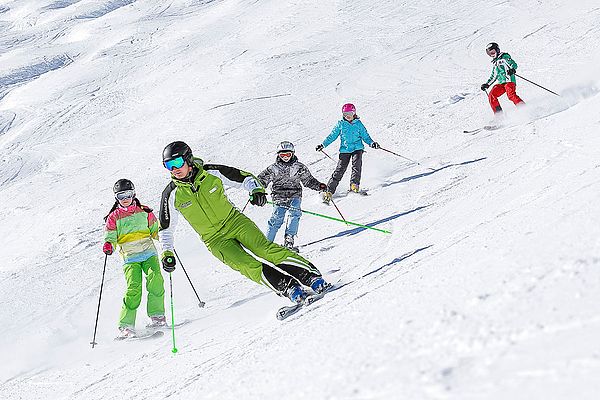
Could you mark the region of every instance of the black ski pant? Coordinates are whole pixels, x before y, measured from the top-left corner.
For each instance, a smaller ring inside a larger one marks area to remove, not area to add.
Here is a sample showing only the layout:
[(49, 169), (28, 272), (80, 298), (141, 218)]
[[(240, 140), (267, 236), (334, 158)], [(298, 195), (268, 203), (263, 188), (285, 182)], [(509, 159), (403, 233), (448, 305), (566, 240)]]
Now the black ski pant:
[(357, 150), (351, 153), (339, 153), (339, 160), (336, 168), (327, 184), (329, 192), (333, 194), (336, 190), (351, 160), (352, 160), (351, 175), (350, 182), (360, 186), (360, 182), (362, 170), (362, 160), (363, 150)]

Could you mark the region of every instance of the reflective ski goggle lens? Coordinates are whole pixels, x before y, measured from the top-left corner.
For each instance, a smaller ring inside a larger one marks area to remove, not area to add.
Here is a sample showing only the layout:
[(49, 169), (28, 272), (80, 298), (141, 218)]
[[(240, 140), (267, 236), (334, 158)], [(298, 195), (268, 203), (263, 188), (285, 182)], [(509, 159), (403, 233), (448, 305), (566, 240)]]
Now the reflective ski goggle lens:
[(278, 153), (279, 157), (284, 158), (291, 158), (293, 153), (291, 152), (280, 152)]
[(355, 113), (351, 111), (349, 112), (343, 112), (343, 116), (354, 116), (355, 114)]
[(180, 168), (184, 165), (185, 161), (184, 161), (183, 157), (180, 156), (170, 160), (164, 162), (165, 168), (166, 168), (170, 171), (171, 171), (175, 168)]
[(135, 191), (133, 190), (127, 190), (125, 191), (119, 192), (115, 194), (116, 199), (120, 201), (122, 201), (127, 199), (131, 199), (135, 197)]

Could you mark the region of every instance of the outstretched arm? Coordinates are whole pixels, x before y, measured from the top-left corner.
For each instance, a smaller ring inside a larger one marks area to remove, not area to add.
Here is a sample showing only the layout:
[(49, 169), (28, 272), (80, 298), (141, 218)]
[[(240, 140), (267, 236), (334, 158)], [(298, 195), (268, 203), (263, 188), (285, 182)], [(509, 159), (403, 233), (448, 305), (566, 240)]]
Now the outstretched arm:
[(253, 174), (233, 167), (216, 164), (205, 164), (204, 169), (209, 173), (221, 179), (223, 183), (224, 183), (231, 187), (243, 188), (252, 194), (253, 192), (260, 191), (264, 192), (264, 189), (259, 180)]

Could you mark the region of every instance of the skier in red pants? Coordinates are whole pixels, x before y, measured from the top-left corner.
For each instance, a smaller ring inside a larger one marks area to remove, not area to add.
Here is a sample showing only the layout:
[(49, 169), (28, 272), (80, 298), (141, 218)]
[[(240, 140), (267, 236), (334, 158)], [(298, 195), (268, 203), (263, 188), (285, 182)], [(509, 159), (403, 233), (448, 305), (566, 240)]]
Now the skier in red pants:
[(489, 88), (491, 84), (497, 81), (488, 94), (489, 102), (495, 115), (499, 115), (503, 111), (497, 98), (506, 93), (509, 99), (516, 105), (525, 104), (521, 98), (516, 94), (516, 79), (515, 75), (517, 67), (516, 63), (508, 53), (501, 53), (497, 43), (489, 43), (486, 48), (486, 53), (492, 58), (493, 70), (487, 82), (481, 85), (481, 90), (485, 90)]

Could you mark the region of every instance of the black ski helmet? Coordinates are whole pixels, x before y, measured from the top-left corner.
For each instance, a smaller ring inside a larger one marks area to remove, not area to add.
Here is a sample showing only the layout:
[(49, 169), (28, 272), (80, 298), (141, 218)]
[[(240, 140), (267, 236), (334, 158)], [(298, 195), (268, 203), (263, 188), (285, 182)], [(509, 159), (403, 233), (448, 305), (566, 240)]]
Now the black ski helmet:
[(494, 42), (490, 42), (486, 47), (486, 53), (490, 51), (491, 50), (495, 50), (497, 54), (500, 54), (500, 49), (498, 44)]
[(114, 194), (121, 192), (129, 190), (135, 190), (135, 188), (133, 184), (130, 180), (126, 179), (120, 179), (114, 184), (113, 189)]
[(191, 148), (184, 142), (180, 141), (176, 141), (169, 144), (164, 148), (162, 156), (163, 158), (163, 163), (174, 159), (181, 156), (189, 165), (193, 165), (193, 157)]

